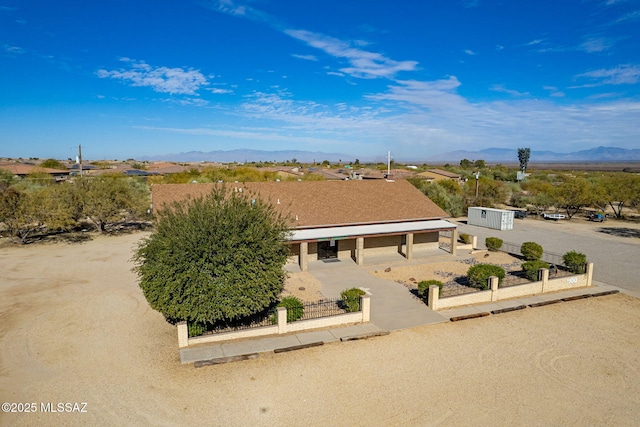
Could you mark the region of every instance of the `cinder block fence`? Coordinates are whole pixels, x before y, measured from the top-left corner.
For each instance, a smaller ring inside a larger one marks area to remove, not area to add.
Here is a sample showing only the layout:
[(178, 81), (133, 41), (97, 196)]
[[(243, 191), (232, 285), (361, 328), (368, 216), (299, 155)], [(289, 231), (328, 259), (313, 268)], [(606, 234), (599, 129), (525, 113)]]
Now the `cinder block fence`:
[(289, 333), (356, 323), (364, 323), (370, 321), (370, 296), (364, 295), (361, 299), (360, 311), (292, 322), (287, 322), (287, 309), (283, 307), (277, 307), (277, 324), (238, 331), (229, 332), (193, 337), (189, 337), (187, 322), (180, 322), (177, 324), (179, 348), (184, 348), (193, 345), (256, 337)]
[(489, 279), (490, 290), (482, 291), (444, 298), (439, 298), (439, 287), (435, 285), (429, 286), (428, 305), (432, 310), (441, 310), (466, 305), (484, 303), (551, 292), (592, 286), (593, 272), (593, 263), (587, 263), (586, 274), (581, 274), (552, 279), (549, 279), (549, 269), (541, 269), (541, 281), (518, 285), (500, 288), (498, 286), (499, 279), (494, 276)]

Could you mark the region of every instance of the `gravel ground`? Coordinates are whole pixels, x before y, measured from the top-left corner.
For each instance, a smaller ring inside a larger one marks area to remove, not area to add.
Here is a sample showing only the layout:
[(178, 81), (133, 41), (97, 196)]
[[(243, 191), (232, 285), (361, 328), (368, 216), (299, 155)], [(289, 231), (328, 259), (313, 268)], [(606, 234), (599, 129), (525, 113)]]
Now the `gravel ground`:
[[(419, 327), (368, 340), (331, 344), (289, 353), (260, 355), (258, 359), (197, 369), (179, 363), (176, 330), (146, 304), (128, 260), (141, 234), (99, 238), (82, 244), (33, 245), (25, 247), (0, 247), (0, 394), (2, 402), (36, 403), (37, 413), (0, 413), (0, 426), (164, 425), (275, 426), (394, 426), (629, 425), (637, 425), (640, 408), (640, 301), (625, 294), (570, 302), (462, 322)], [(86, 413), (42, 413), (40, 403), (87, 403)]]

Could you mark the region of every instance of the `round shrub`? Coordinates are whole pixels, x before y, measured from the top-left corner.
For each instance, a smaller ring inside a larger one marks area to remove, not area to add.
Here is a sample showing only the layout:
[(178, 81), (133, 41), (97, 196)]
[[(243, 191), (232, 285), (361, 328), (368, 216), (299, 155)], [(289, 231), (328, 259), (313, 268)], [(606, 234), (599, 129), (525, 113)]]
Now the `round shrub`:
[(465, 233), (460, 233), (459, 235), (459, 239), (462, 243), (466, 244), (470, 244), (471, 242), (471, 237), (469, 234)]
[(563, 262), (568, 269), (575, 274), (581, 274), (585, 273), (586, 269), (587, 258), (585, 254), (577, 252), (573, 250), (568, 252), (563, 255)]
[(442, 293), (443, 285), (444, 285), (441, 281), (435, 280), (425, 280), (418, 283), (418, 288), (417, 292), (419, 297), (426, 301), (427, 301), (429, 292), (429, 287), (432, 285), (437, 285), (439, 288), (439, 297)]
[(489, 251), (499, 251), (502, 246), (503, 242), (503, 240), (499, 238), (493, 237), (487, 237), (485, 240), (485, 245)]
[(467, 273), (467, 277), (471, 286), (477, 288), (485, 290), (489, 288), (488, 279), (492, 276), (498, 276), (500, 284), (506, 275), (505, 270), (501, 267), (489, 264), (477, 264), (470, 267)]
[(348, 312), (355, 312), (360, 310), (360, 302), (361, 296), (367, 294), (362, 289), (356, 288), (351, 288), (341, 292), (342, 303), (344, 308)]
[(547, 269), (549, 268), (549, 264), (543, 261), (539, 260), (534, 260), (530, 261), (522, 263), (522, 268), (524, 272), (525, 277), (531, 281), (535, 281), (539, 280), (538, 271), (543, 268)]
[(538, 260), (542, 257), (543, 251), (543, 247), (538, 244), (534, 242), (526, 242), (521, 245), (520, 250), (525, 259), (531, 261)]
[(304, 306), (302, 301), (298, 298), (294, 296), (285, 296), (277, 305), (277, 307), (285, 307), (287, 310), (287, 322), (291, 322), (295, 321), (299, 319), (303, 316), (304, 310)]

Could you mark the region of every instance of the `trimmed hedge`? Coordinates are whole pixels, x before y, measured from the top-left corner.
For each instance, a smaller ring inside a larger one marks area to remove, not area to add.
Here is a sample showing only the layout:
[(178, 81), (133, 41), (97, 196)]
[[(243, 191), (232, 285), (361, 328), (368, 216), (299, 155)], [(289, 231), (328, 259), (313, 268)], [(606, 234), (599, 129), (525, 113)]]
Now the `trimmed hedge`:
[(472, 239), (470, 235), (466, 233), (460, 233), (459, 235), (459, 239), (462, 243), (466, 244), (470, 244)]
[(467, 277), (471, 286), (477, 288), (485, 290), (489, 288), (488, 278), (492, 276), (497, 276), (500, 284), (505, 277), (507, 272), (501, 267), (490, 264), (477, 264), (470, 267), (467, 273)]
[(532, 281), (538, 281), (539, 279), (538, 275), (538, 271), (543, 268), (547, 269), (549, 268), (549, 264), (543, 261), (539, 260), (534, 260), (530, 261), (522, 263), (522, 269), (526, 278)]
[(503, 240), (499, 238), (495, 237), (487, 237), (485, 240), (485, 245), (489, 251), (495, 251), (493, 252), (499, 251), (502, 246), (503, 242)]
[(360, 310), (360, 303), (361, 297), (367, 293), (361, 289), (357, 288), (351, 288), (341, 292), (341, 295), (343, 306), (347, 312), (356, 312)]
[(303, 316), (304, 312), (304, 306), (302, 301), (298, 298), (294, 296), (285, 296), (277, 305), (277, 307), (285, 307), (287, 310), (287, 322), (291, 322), (295, 321), (299, 319)]
[(444, 284), (440, 281), (436, 280), (425, 280), (418, 283), (418, 288), (417, 292), (419, 297), (426, 301), (428, 300), (429, 288), (432, 285), (437, 285), (439, 288), (439, 296), (441, 296)]
[(520, 250), (525, 259), (531, 261), (540, 260), (542, 256), (543, 252), (542, 246), (534, 242), (524, 242), (521, 246)]
[(583, 274), (586, 272), (586, 268), (587, 258), (585, 254), (577, 252), (573, 250), (564, 254), (562, 258), (565, 265), (569, 270), (575, 274)]

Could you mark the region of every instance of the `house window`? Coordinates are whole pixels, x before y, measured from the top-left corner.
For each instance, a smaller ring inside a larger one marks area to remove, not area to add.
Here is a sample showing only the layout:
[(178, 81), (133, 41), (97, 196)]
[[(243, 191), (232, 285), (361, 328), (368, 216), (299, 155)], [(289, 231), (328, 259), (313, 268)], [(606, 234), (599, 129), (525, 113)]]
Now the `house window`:
[(482, 210), (481, 213), (481, 218), (486, 218), (486, 210)]

